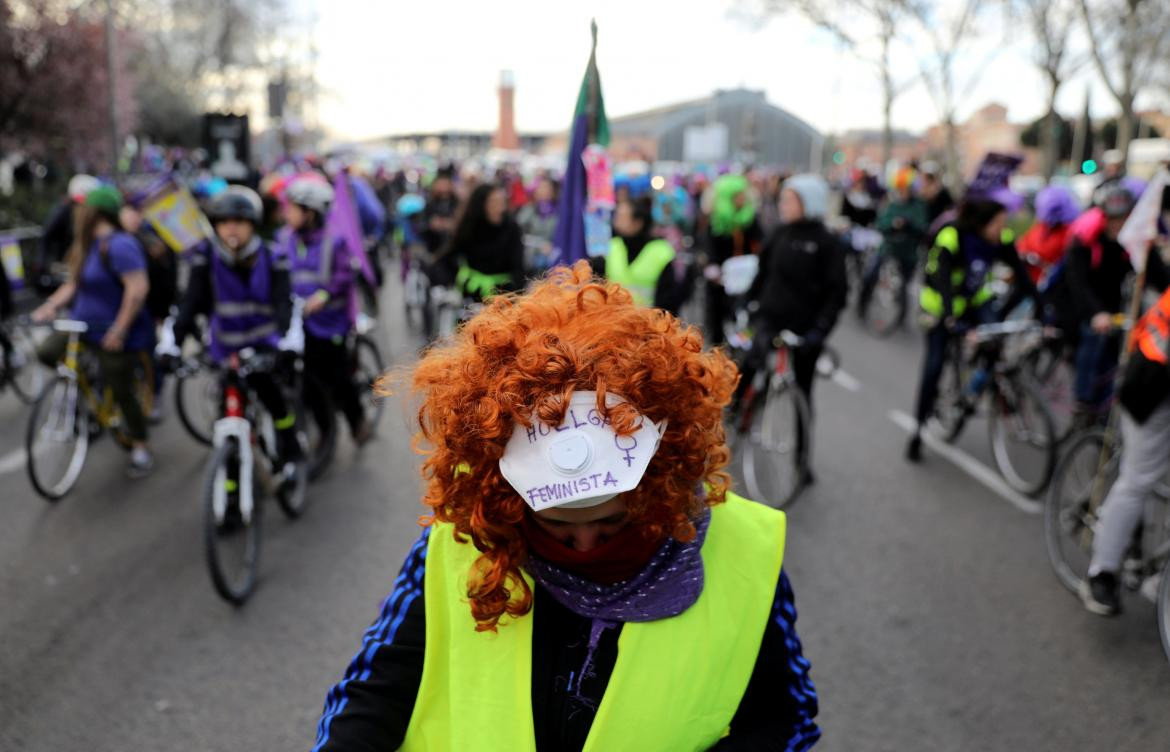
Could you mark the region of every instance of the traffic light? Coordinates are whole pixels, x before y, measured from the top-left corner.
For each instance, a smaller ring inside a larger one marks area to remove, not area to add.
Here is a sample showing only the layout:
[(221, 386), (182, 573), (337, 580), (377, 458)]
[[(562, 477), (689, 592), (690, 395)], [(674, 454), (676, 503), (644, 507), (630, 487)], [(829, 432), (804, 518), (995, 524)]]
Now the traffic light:
[(843, 151), (838, 150), (834, 152), (832, 159), (835, 165), (843, 165), (845, 161), (845, 155)]
[(1083, 160), (1083, 162), (1081, 166), (1083, 174), (1090, 175), (1096, 173), (1098, 166), (1095, 160), (1091, 159)]

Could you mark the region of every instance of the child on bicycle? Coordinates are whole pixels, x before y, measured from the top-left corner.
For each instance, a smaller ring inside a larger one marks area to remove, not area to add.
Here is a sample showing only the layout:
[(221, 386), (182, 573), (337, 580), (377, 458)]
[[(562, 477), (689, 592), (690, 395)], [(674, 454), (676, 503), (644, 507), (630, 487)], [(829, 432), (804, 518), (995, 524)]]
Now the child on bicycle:
[(372, 425), (366, 418), (358, 386), (352, 376), (346, 342), (355, 325), (355, 307), (351, 299), (357, 292), (351, 256), (353, 252), (341, 237), (331, 238), (324, 225), (334, 197), (333, 188), (322, 179), (299, 177), (291, 183), (286, 192), (286, 216), (289, 228), (284, 254), (288, 259), (293, 294), (305, 301), (304, 315), (305, 355), (306, 368), (318, 378), (336, 400), (348, 422), (354, 442), (361, 447), (372, 437)]
[[(187, 288), (180, 300), (174, 327), (175, 344), (181, 346), (186, 337), (197, 333), (196, 315), (203, 314), (209, 318), (209, 356), (220, 364), (232, 354), (246, 348), (275, 349), (290, 326), (292, 306), (288, 265), (260, 237), (257, 231), (262, 218), (262, 201), (255, 192), (243, 186), (232, 186), (214, 198), (207, 211), (215, 231), (215, 238), (198, 246), (190, 255), (190, 276)], [(246, 379), (274, 420), (277, 431), (278, 451), (286, 464), (299, 459), (300, 445), (296, 438), (296, 413), (290, 408), (281, 388), (271, 373), (252, 373)]]
[[(74, 242), (66, 258), (70, 277), (32, 315), (34, 320), (43, 323), (51, 321), (62, 307), (72, 302), (71, 317), (89, 326), (83, 338), (87, 347), (97, 352), (103, 384), (110, 389), (122, 415), (131, 444), (128, 473), (133, 479), (145, 476), (153, 468), (153, 457), (148, 448), (146, 420), (135, 389), (135, 363), (153, 348), (154, 326), (144, 306), (149, 290), (145, 253), (133, 236), (122, 231), (119, 220), (122, 198), (116, 187), (102, 186), (88, 193), (84, 201)], [(46, 339), (38, 350), (38, 358), (49, 367), (55, 367), (65, 354), (68, 341), (67, 334), (57, 332)]]

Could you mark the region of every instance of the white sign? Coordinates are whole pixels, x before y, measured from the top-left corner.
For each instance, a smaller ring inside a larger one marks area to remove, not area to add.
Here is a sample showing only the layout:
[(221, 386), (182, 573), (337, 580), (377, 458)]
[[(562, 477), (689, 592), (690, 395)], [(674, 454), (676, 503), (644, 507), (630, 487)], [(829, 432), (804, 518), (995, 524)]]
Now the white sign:
[(689, 162), (715, 162), (727, 159), (729, 139), (727, 127), (719, 122), (711, 125), (687, 127), (684, 131), (683, 160)]
[[(596, 506), (638, 486), (659, 444), (667, 422), (655, 424), (643, 416), (640, 428), (631, 435), (619, 436), (597, 409), (597, 394), (593, 391), (574, 392), (564, 419), (559, 426), (549, 426), (534, 418), (532, 427), (516, 425), (499, 463), (500, 471), (511, 485), (535, 511), (556, 507), (582, 508)], [(611, 407), (626, 400), (608, 393), (606, 403)]]

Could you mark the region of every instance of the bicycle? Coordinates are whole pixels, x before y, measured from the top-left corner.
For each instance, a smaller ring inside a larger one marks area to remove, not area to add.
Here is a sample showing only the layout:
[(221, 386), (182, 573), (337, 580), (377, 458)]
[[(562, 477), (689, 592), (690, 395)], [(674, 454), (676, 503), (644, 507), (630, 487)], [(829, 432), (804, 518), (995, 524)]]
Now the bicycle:
[[(1045, 542), (1050, 562), (1058, 579), (1064, 587), (1077, 595), (1088, 574), (1094, 531), (1099, 519), (1099, 509), (1118, 475), (1122, 446), (1120, 435), (1115, 429), (1095, 428), (1079, 434), (1066, 449), (1056, 470), (1045, 506)], [(1166, 478), (1146, 502), (1142, 520), (1126, 553), (1119, 579), (1122, 585), (1131, 592), (1140, 592), (1155, 602), (1159, 633), (1166, 657), (1170, 661), (1170, 478)]]
[[(179, 360), (175, 368), (174, 398), (176, 411), (181, 423), (191, 437), (204, 446), (212, 446), (216, 421), (221, 417), (220, 399), (222, 392), (219, 370), (206, 354), (202, 353)], [(320, 381), (311, 375), (302, 373), (300, 377), (302, 402), (308, 407), (305, 428), (307, 436), (309, 457), (308, 476), (310, 481), (315, 481), (321, 477), (331, 463), (336, 450), (337, 432), (335, 412), (331, 398)]]
[[(33, 405), (25, 435), (26, 465), (30, 481), (37, 493), (52, 503), (60, 500), (74, 487), (83, 469), (90, 443), (108, 429), (121, 448), (130, 449), (132, 442), (124, 428), (122, 415), (110, 389), (100, 385), (97, 362), (82, 345), (81, 337), (88, 329), (87, 323), (59, 318), (51, 324), (54, 330), (68, 335), (64, 359)], [(134, 383), (144, 414), (149, 414), (153, 400), (152, 362), (149, 353), (143, 352), (135, 365)]]
[(25, 317), (14, 321), (0, 324), (0, 339), (10, 343), (10, 349), (6, 350), (0, 345), (0, 391), (10, 386), (18, 399), (25, 404), (32, 404), (40, 394), (46, 381), (47, 371), (37, 362), (36, 343), (31, 333), (29, 320)]
[(739, 410), (732, 417), (730, 441), (733, 454), (738, 455), (746, 487), (751, 496), (777, 508), (783, 508), (794, 501), (804, 486), (804, 477), (812, 445), (811, 411), (807, 399), (798, 386), (790, 362), (791, 350), (804, 346), (804, 339), (786, 329), (778, 335), (773, 343), (775, 349), (769, 356), (768, 368), (758, 373), (741, 398)]
[(866, 327), (871, 333), (880, 338), (888, 337), (901, 328), (905, 321), (908, 308), (910, 278), (906, 277), (903, 271), (903, 264), (896, 256), (888, 255), (880, 257), (875, 255), (871, 263), (879, 264), (877, 277), (868, 295), (864, 309), (859, 308), (858, 314)]
[(372, 426), (377, 426), (384, 411), (384, 401), (377, 392), (377, 383), (386, 369), (382, 355), (372, 335), (376, 327), (375, 319), (359, 315), (354, 331), (350, 335), (347, 342), (347, 351), (349, 355), (351, 377), (357, 385), (362, 401), (372, 412), (367, 416)]
[[(1017, 361), (1007, 362), (1002, 356), (1003, 343), (1007, 338), (1035, 332), (1043, 328), (1038, 324), (1024, 320), (977, 326), (965, 335), (958, 333), (951, 340), (936, 402), (934, 419), (944, 441), (952, 444), (960, 436), (969, 418), (976, 414), (980, 400), (986, 393), (990, 407), (988, 433), (993, 459), (998, 471), (1011, 488), (1024, 495), (1036, 496), (1046, 488), (1055, 467), (1057, 441), (1052, 417), (1037, 386), (1029, 379)], [(981, 360), (982, 369), (975, 367)]]
[[(213, 436), (213, 451), (205, 473), (202, 502), (204, 514), (204, 544), (208, 568), (216, 593), (235, 605), (242, 605), (254, 590), (258, 575), (263, 507), (258, 492), (264, 486), (275, 494), (282, 511), (291, 519), (301, 516), (306, 508), (309, 459), (307, 439), (303, 431), (298, 431), (297, 438), (302, 450), (299, 459), (288, 463), (281, 461), (273, 417), (260, 407), (261, 401), (248, 385), (247, 378), (251, 374), (275, 372), (280, 354), (270, 351), (260, 352), (247, 348), (229, 356), (222, 379), (222, 416), (216, 421)], [(293, 363), (294, 385), (286, 390), (298, 419), (298, 425), (305, 426), (304, 409), (295, 382), (304, 369), (299, 358)], [(265, 478), (257, 477), (257, 468)]]

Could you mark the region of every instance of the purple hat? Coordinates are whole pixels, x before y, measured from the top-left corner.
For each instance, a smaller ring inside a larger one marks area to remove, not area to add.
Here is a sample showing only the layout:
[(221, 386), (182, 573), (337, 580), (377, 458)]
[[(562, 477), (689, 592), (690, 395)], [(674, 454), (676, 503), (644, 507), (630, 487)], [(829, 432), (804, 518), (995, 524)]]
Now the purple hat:
[(1040, 190), (1036, 196), (1035, 201), (1036, 216), (1039, 221), (1047, 225), (1061, 225), (1071, 223), (1080, 213), (1080, 208), (1070, 191), (1066, 187), (1053, 185)]

